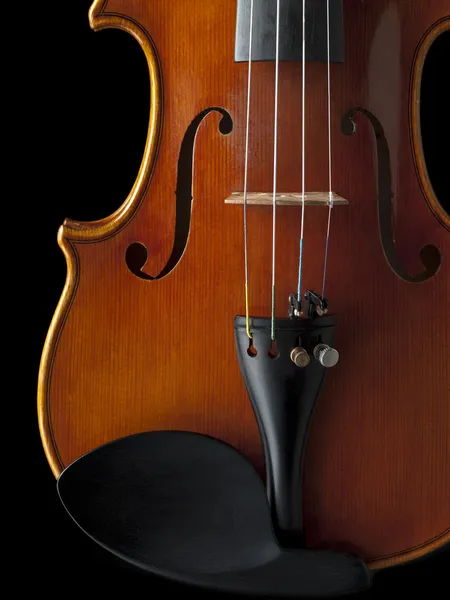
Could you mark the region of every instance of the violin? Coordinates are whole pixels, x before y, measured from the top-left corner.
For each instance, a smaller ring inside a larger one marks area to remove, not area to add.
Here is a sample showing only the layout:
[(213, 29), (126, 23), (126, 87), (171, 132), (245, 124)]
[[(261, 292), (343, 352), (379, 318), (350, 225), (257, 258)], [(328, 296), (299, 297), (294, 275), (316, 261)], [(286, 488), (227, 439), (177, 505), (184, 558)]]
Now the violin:
[[(64, 220), (57, 239), (67, 263), (67, 278), (43, 348), (38, 381), (38, 418), (43, 449), (55, 478), (81, 457), (110, 442), (147, 431), (188, 431), (219, 439), (246, 456), (271, 489), (271, 498), (283, 504), (282, 491), (289, 487), (274, 456), (290, 456), (292, 471), (302, 474), (297, 505), (306, 547), (354, 550), (373, 572), (431, 554), (450, 542), (450, 372), (448, 368), (450, 275), (450, 204), (429, 164), (423, 114), (423, 81), (434, 51), (450, 39), (450, 1), (288, 0), (94, 0), (89, 12), (89, 25), (96, 32), (111, 28), (126, 32), (138, 43), (148, 66), (150, 97), (147, 135), (139, 171), (127, 197), (114, 212), (96, 221)], [(275, 414), (265, 408), (274, 398), (286, 420), (273, 435)], [(286, 383), (294, 372), (300, 387), (288, 393)], [(302, 423), (301, 432), (291, 433), (291, 422)], [(306, 413), (291, 407), (298, 398)]]

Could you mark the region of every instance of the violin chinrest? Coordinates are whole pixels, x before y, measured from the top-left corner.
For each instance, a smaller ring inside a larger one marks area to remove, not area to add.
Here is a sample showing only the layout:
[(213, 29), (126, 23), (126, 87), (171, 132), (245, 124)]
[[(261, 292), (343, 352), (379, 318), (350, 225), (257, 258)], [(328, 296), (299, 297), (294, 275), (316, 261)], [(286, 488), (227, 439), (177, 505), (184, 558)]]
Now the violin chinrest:
[(128, 436), (99, 447), (76, 460), (61, 473), (57, 483), (59, 496), (67, 511), (82, 530), (105, 549), (142, 570), (174, 581), (212, 590), (244, 594), (307, 597), (340, 595), (366, 589), (370, 584), (370, 574), (362, 560), (346, 554), (304, 549), (286, 549), (279, 546), (273, 534), (270, 511), (263, 482), (249, 460), (230, 445), (208, 436), (182, 431), (155, 431)]

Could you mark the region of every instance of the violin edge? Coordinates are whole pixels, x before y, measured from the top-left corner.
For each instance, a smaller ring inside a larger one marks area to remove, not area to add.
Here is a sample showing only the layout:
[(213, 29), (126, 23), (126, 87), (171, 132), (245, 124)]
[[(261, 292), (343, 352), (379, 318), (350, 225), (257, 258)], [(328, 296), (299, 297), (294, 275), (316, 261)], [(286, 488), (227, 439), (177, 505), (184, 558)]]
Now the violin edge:
[(433, 215), (441, 225), (450, 231), (450, 216), (439, 201), (429, 176), (424, 153), (421, 128), (421, 90), (422, 76), (426, 58), (431, 47), (441, 34), (450, 30), (450, 16), (446, 16), (433, 23), (424, 34), (416, 49), (411, 74), (409, 110), (409, 125), (412, 155), (418, 181), (428, 207)]
[(46, 457), (54, 476), (57, 479), (65, 466), (60, 456), (54, 436), (50, 413), (50, 389), (53, 367), (59, 340), (64, 328), (64, 325), (75, 297), (79, 281), (79, 259), (75, 246), (64, 236), (64, 226), (61, 226), (58, 232), (58, 244), (62, 250), (66, 260), (67, 270), (65, 284), (50, 324), (42, 351), (39, 369), (37, 395), (37, 413), (40, 436)]

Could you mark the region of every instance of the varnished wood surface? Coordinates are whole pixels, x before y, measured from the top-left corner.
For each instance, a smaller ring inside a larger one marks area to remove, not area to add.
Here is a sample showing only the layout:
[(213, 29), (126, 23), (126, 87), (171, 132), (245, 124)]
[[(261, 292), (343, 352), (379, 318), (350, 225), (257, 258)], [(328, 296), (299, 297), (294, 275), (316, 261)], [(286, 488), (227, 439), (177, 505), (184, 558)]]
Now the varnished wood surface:
[[(85, 452), (111, 439), (149, 429), (185, 429), (211, 434), (236, 446), (262, 471), (262, 446), (238, 367), (234, 346), (233, 316), (244, 312), (242, 208), (226, 205), (223, 200), (243, 187), (247, 65), (233, 63), (235, 3), (227, 0), (193, 0), (187, 12), (185, 0), (106, 1), (94, 3), (91, 13), (92, 28), (119, 27), (136, 36), (147, 58), (153, 90), (147, 148), (137, 182), (122, 206), (112, 215), (96, 223), (66, 221), (58, 236), (68, 264), (67, 282), (44, 349), (39, 380), (39, 416), (42, 439), (54, 474)], [(331, 312), (339, 315), (336, 344), (341, 356), (340, 365), (329, 374), (314, 417), (306, 461), (304, 516), (308, 543), (355, 548), (375, 569), (422, 555), (449, 540), (450, 472), (449, 349), (450, 245), (446, 225), (430, 211), (416, 173), (417, 155), (412, 104), (417, 93), (411, 83), (423, 34), (450, 12), (450, 1), (385, 0), (375, 3), (346, 0), (346, 63), (332, 66), (333, 188), (350, 203), (333, 213), (327, 292)], [(396, 241), (403, 262), (415, 273), (421, 247), (431, 242), (440, 248), (445, 261), (435, 278), (423, 284), (409, 284), (399, 279), (386, 264), (378, 237), (372, 130), (361, 117), (356, 134), (348, 138), (340, 133), (340, 119), (350, 108), (359, 106), (369, 109), (383, 124), (391, 153)], [(184, 133), (195, 116), (210, 105), (225, 108), (234, 120), (234, 131), (225, 137), (218, 132), (219, 116), (213, 113), (202, 123), (196, 139), (192, 221), (187, 249), (175, 270), (159, 281), (137, 279), (126, 267), (125, 254), (130, 243), (144, 243), (150, 255), (144, 271), (156, 276), (167, 262), (173, 243), (177, 159)], [(280, 124), (279, 189), (295, 192), (299, 190), (301, 157), (301, 70), (298, 64), (284, 63), (280, 69)], [(249, 190), (270, 190), (272, 182), (273, 96), (274, 64), (255, 64)], [(327, 189), (326, 64), (307, 64), (307, 189)], [(249, 210), (250, 264), (250, 309), (253, 315), (270, 315), (271, 208), (262, 206)], [(296, 289), (300, 209), (281, 206), (278, 214), (277, 315), (286, 315), (288, 294)], [(313, 208), (305, 214), (305, 284), (320, 289), (327, 213)]]

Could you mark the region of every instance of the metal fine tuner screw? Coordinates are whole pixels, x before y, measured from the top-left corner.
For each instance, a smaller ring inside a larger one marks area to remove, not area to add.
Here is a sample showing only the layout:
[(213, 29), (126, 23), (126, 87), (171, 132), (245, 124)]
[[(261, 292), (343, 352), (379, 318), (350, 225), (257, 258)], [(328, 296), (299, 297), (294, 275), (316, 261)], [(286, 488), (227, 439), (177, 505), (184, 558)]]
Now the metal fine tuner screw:
[(303, 347), (298, 346), (293, 349), (290, 354), (291, 359), (297, 367), (301, 368), (305, 368), (310, 362), (310, 357), (307, 351)]
[(313, 353), (314, 357), (320, 362), (323, 367), (327, 368), (335, 366), (339, 360), (339, 355), (338, 351), (323, 343), (318, 345), (314, 348)]

